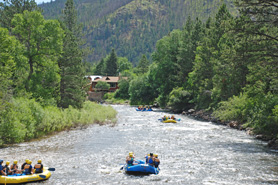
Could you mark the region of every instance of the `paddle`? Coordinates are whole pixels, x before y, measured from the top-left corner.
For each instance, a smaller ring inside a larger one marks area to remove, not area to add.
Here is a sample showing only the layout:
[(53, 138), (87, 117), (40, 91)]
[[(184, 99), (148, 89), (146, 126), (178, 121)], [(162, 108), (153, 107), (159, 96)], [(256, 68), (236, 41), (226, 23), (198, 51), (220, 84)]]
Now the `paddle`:
[(48, 168), (49, 171), (55, 171), (55, 168)]
[(44, 175), (40, 175), (38, 176), (44, 179), (47, 177)]

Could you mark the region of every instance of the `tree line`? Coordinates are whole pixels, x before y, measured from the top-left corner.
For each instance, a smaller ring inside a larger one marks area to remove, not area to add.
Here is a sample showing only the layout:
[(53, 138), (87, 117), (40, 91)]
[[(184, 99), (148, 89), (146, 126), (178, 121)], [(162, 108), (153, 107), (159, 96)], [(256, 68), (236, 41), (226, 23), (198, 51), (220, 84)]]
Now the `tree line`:
[(137, 105), (142, 104), (151, 104), (157, 101), (161, 107), (170, 106), (173, 110), (180, 111), (187, 110), (193, 108), (200, 110), (201, 109), (211, 113), (216, 117), (224, 121), (237, 121), (245, 124), (242, 126), (253, 128), (255, 133), (265, 134), (274, 138), (278, 136), (278, 58), (277, 54), (278, 46), (277, 2), (272, 0), (266, 1), (259, 1), (237, 0), (235, 3), (239, 11), (239, 16), (232, 16), (225, 4), (220, 7), (216, 15), (204, 22), (197, 18), (193, 20), (188, 18), (183, 29), (174, 30), (165, 36), (156, 43), (156, 49), (152, 55), (152, 64), (142, 73), (135, 73), (136, 68), (125, 71), (125, 74), (130, 77), (129, 82), (123, 84), (124, 88), (117, 91), (116, 93), (118, 97), (125, 94), (130, 100), (131, 104)]

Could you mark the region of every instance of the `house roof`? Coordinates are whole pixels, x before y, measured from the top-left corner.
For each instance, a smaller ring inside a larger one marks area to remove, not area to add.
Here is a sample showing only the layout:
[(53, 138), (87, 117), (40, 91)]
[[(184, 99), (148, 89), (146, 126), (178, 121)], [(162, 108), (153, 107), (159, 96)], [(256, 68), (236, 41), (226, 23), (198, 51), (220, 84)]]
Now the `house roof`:
[(99, 79), (93, 80), (93, 82), (97, 82), (102, 81), (106, 82), (115, 83), (119, 81), (121, 79), (127, 79), (127, 77), (112, 76), (103, 76), (103, 77)]
[(93, 82), (99, 82), (100, 81), (109, 82), (113, 83), (114, 81), (114, 83), (119, 81), (119, 77), (113, 76), (103, 76), (102, 78), (94, 80)]
[(90, 76), (85, 76), (86, 78), (90, 78), (91, 80), (92, 81), (93, 81), (97, 78), (102, 78), (102, 76), (98, 75), (92, 75)]

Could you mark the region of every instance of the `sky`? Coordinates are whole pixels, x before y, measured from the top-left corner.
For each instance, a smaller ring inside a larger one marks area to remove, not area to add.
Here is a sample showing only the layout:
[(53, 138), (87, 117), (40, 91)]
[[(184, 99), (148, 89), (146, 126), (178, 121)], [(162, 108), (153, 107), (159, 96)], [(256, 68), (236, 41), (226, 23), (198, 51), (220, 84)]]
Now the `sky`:
[(36, 4), (42, 4), (40, 3), (45, 2), (46, 3), (52, 1), (50, 0), (34, 0), (38, 3)]
[[(45, 2), (46, 3), (52, 1), (50, 0), (35, 0), (37, 4), (42, 4), (40, 3)], [(0, 2), (3, 2), (3, 0), (0, 0)], [(55, 0), (53, 0), (53, 1), (54, 1)]]

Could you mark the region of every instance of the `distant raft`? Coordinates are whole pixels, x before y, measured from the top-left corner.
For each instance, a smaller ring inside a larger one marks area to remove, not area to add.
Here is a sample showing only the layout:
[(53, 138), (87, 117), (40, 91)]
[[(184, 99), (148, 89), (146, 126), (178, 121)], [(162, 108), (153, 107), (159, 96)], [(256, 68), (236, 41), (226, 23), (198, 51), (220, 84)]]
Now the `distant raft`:
[(125, 164), (124, 169), (127, 174), (136, 175), (145, 175), (154, 174), (158, 174), (160, 170), (159, 168), (156, 168), (147, 164), (146, 164), (142, 161), (140, 159), (139, 164), (131, 166), (126, 165)]
[(136, 108), (136, 111), (153, 111), (153, 109), (140, 109)]
[(166, 119), (168, 120), (164, 120), (161, 122), (166, 123), (177, 123), (177, 121), (172, 119)]
[(21, 184), (31, 182), (43, 181), (49, 179), (51, 175), (50, 170), (49, 172), (48, 168), (43, 168), (43, 173), (34, 174), (30, 175), (24, 175), (26, 174), (20, 175), (18, 174), (16, 175), (0, 176), (0, 184)]
[(180, 119), (169, 119), (165, 120), (161, 119), (157, 119), (164, 123), (178, 123), (176, 122), (182, 120)]

